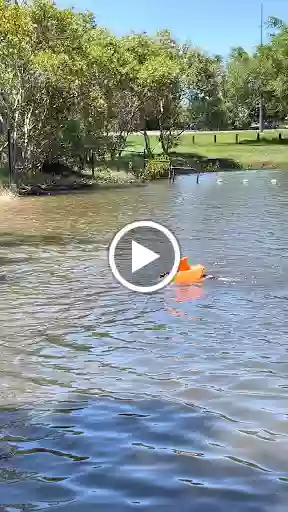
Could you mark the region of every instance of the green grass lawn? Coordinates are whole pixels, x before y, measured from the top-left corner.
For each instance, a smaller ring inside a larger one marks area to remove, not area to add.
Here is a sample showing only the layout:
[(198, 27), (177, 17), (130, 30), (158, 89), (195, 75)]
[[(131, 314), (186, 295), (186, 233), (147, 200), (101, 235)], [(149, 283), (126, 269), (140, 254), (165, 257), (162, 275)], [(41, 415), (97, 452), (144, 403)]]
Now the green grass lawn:
[[(173, 165), (181, 167), (189, 166), (207, 170), (207, 160), (212, 163), (212, 168), (229, 169), (237, 168), (244, 169), (279, 168), (288, 169), (288, 129), (267, 131), (261, 136), (261, 140), (257, 142), (257, 131), (238, 131), (239, 141), (237, 145), (235, 139), (237, 132), (215, 132), (217, 137), (216, 145), (214, 141), (214, 134), (206, 132), (184, 133), (181, 138), (181, 143), (172, 153)], [(143, 159), (144, 141), (143, 134), (129, 135), (126, 150), (117, 161), (107, 162), (108, 167), (114, 170), (129, 170), (131, 160), (134, 172), (143, 170), (144, 163)], [(151, 146), (155, 154), (161, 154), (161, 147), (158, 135), (150, 135)], [(8, 182), (8, 170), (0, 169), (0, 186)], [(278, 133), (282, 134), (283, 140), (279, 142)], [(193, 135), (195, 139), (193, 144)]]
[[(180, 144), (173, 152), (180, 156), (185, 154), (186, 160), (190, 154), (191, 160), (207, 158), (212, 159), (222, 159), (225, 167), (225, 161), (235, 162), (235, 167), (248, 168), (288, 168), (288, 130), (276, 130), (266, 131), (261, 137), (260, 141), (257, 141), (257, 132), (252, 130), (248, 131), (238, 132), (239, 136), (239, 143), (236, 145), (236, 132), (216, 132), (217, 140), (215, 145), (213, 133), (200, 132), (182, 135)], [(144, 137), (140, 135), (131, 135), (128, 140), (127, 148), (126, 152), (132, 156), (140, 153), (143, 154), (144, 144)], [(157, 135), (150, 135), (151, 145), (156, 155), (161, 153), (161, 147)], [(281, 132), (283, 140), (279, 141), (278, 134)], [(195, 138), (195, 143), (193, 143), (193, 134)]]

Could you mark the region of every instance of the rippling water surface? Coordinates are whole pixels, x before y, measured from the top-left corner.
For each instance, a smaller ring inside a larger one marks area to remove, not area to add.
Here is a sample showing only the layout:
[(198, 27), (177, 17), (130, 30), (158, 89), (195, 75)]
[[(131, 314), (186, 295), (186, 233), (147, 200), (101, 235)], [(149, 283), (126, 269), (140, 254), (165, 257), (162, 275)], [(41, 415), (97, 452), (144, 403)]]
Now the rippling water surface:
[[(197, 187), (194, 177), (180, 177), (172, 187), (163, 182), (140, 189), (110, 190), (102, 193), (26, 199), (0, 198), (0, 423), (0, 504), (5, 512), (42, 510), (77, 511), (176, 510), (214, 512), (287, 511), (288, 500), (288, 172), (249, 172), (247, 185), (242, 184), (243, 173), (225, 173), (221, 186), (214, 175), (204, 176)], [(192, 262), (205, 264), (209, 273), (220, 278), (198, 287), (179, 288), (171, 287), (149, 297), (131, 293), (114, 282), (107, 268), (107, 247), (115, 232), (128, 222), (145, 218), (164, 223), (176, 234), (184, 254), (189, 254)], [(271, 184), (272, 176), (278, 179), (278, 185)]]

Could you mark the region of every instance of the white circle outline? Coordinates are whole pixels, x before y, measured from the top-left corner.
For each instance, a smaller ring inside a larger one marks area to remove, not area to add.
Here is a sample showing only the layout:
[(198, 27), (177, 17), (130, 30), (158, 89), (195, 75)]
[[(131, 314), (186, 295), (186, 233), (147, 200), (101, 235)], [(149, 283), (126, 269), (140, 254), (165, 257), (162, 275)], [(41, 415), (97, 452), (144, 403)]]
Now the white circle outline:
[[(170, 230), (162, 225), (152, 221), (135, 221), (124, 226), (114, 237), (109, 248), (109, 266), (115, 278), (121, 285), (130, 290), (141, 293), (152, 293), (160, 290), (167, 286), (170, 283), (177, 273), (181, 258), (180, 249), (177, 239), (170, 231)], [(162, 281), (155, 285), (149, 286), (138, 286), (130, 283), (123, 278), (118, 271), (115, 261), (115, 253), (117, 245), (123, 236), (132, 230), (139, 227), (148, 227), (162, 232), (168, 239), (172, 245), (174, 250), (174, 263), (172, 268), (168, 275), (164, 277)]]

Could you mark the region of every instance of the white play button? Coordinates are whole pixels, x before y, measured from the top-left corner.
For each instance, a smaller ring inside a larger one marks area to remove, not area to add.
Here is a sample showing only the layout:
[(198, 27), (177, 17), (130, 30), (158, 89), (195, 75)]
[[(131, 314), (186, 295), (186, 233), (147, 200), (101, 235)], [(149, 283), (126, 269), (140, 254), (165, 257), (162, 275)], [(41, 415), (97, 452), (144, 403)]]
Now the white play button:
[(174, 235), (165, 227), (152, 221), (137, 221), (123, 227), (114, 237), (109, 248), (109, 264), (112, 272), (116, 280), (125, 287), (133, 291), (141, 293), (152, 293), (162, 289), (169, 284), (177, 272), (180, 260), (180, 249), (177, 241)]
[(132, 241), (132, 273), (136, 272), (147, 265), (151, 263), (160, 257), (160, 255), (138, 243), (133, 240)]

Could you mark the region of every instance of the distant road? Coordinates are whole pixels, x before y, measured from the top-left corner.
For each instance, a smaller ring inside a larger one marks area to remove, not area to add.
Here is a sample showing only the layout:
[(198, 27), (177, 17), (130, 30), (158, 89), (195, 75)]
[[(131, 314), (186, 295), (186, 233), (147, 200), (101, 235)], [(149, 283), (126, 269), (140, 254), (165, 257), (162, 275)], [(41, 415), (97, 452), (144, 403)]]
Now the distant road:
[[(192, 134), (190, 135), (197, 134), (223, 134), (228, 133), (226, 134), (233, 133), (237, 133), (246, 132), (244, 133), (251, 132), (257, 132), (257, 130), (253, 129), (247, 129), (245, 130), (227, 130), (219, 131), (215, 130), (207, 131), (202, 131), (186, 130), (181, 133), (186, 134)], [(286, 128), (280, 128), (276, 129), (265, 129), (264, 132), (268, 132), (288, 129)], [(150, 135), (160, 135), (160, 131), (154, 130), (156, 131), (148, 131), (149, 136)], [(130, 135), (142, 135), (142, 132), (134, 132)]]

